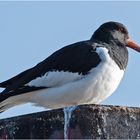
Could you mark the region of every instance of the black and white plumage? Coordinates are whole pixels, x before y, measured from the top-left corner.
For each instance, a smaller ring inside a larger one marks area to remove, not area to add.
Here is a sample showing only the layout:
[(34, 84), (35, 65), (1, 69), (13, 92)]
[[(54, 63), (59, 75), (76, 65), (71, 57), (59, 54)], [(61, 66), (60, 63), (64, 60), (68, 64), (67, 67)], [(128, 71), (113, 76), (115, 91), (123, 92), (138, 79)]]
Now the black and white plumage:
[(125, 26), (120, 23), (114, 22), (107, 22), (100, 26), (95, 32), (92, 36), (90, 40), (79, 42), (65, 47), (57, 51), (41, 62), (34, 67), (25, 71), (10, 79), (1, 83), (0, 82), (0, 87), (5, 88), (0, 94), (0, 111), (4, 111), (7, 109), (16, 105), (22, 104), (30, 102), (37, 106), (42, 106), (48, 108), (58, 108), (72, 105), (87, 104), (95, 104), (101, 102), (113, 93), (119, 84), (123, 76), (128, 60), (128, 55), (127, 46), (139, 51), (138, 46), (129, 40), (128, 32)]

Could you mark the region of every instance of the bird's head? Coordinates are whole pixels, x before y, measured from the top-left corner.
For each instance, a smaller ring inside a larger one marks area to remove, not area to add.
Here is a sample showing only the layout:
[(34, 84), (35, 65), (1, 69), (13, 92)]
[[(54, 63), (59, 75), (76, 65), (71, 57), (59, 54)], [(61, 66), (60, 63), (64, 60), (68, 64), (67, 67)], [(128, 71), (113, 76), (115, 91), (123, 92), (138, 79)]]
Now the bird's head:
[(91, 40), (96, 40), (111, 44), (115, 44), (128, 47), (133, 49), (139, 52), (140, 52), (140, 47), (131, 40), (130, 40), (127, 28), (122, 24), (117, 22), (109, 21), (111, 22), (107, 22), (101, 25), (94, 33), (91, 38)]

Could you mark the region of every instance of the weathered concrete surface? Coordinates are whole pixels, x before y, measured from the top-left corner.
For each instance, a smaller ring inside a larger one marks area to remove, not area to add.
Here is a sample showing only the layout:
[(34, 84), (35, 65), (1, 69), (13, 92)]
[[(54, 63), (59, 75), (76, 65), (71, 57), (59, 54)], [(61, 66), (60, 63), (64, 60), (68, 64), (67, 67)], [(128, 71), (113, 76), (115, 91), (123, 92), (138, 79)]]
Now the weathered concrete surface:
[[(78, 106), (74, 111), (71, 118), (68, 131), (68, 138), (74, 139), (75, 138), (92, 138), (113, 139), (140, 139), (140, 109), (138, 108), (134, 108), (120, 107), (112, 106), (90, 105), (84, 105), (82, 106)], [(59, 109), (57, 110), (49, 111), (21, 116), (7, 119), (0, 120), (0, 138), (3, 139), (7, 138), (8, 139), (23, 139), (30, 138), (34, 139), (55, 138), (64, 138), (64, 114), (63, 109)]]

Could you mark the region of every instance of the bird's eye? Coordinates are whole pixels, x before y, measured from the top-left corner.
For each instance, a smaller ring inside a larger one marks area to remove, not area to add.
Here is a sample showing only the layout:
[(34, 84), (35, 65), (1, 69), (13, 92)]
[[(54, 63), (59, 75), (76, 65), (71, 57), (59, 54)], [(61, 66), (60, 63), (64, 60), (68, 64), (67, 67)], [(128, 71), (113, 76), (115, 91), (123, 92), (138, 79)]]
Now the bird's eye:
[(125, 32), (124, 28), (118, 28), (118, 31), (122, 33), (126, 33)]

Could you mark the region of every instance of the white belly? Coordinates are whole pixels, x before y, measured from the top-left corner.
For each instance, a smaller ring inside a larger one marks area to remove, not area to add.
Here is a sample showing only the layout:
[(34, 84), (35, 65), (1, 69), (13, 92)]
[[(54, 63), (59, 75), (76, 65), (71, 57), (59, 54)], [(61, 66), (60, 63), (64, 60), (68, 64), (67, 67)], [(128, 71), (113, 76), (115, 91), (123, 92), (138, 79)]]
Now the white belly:
[[(98, 48), (97, 52), (100, 56), (102, 60), (100, 64), (95, 68), (91, 69), (91, 70), (88, 75), (82, 76), (78, 76), (74, 74), (74, 77), (72, 82), (71, 82), (67, 79), (66, 78), (67, 83), (65, 85), (62, 81), (56, 87), (57, 83), (55, 82), (55, 87), (40, 90), (23, 94), (22, 94), (18, 96), (9, 98), (1, 104), (5, 105), (6, 104), (10, 106), (18, 105), (19, 104), (31, 102), (38, 106), (42, 106), (48, 108), (58, 108), (72, 105), (87, 104), (96, 104), (102, 101), (111, 95), (115, 90), (119, 84), (123, 76), (124, 72), (124, 71), (120, 69), (116, 63), (109, 57), (107, 49), (103, 48)], [(35, 80), (29, 84), (33, 84), (37, 81), (41, 82), (40, 78), (35, 81)], [(46, 81), (50, 82), (49, 81), (48, 78)], [(66, 72), (63, 72), (63, 76), (64, 74)], [(57, 75), (58, 77), (58, 73), (57, 71)], [(50, 83), (53, 84), (53, 82)]]
[(92, 69), (89, 73), (89, 74), (78, 80), (70, 83), (68, 83), (59, 87), (51, 88), (45, 90), (47, 91), (42, 90), (33, 97), (35, 101), (40, 98), (40, 101), (36, 104), (46, 107), (53, 108), (57, 108), (71, 105), (88, 104), (94, 104), (98, 103), (102, 101), (108, 97), (115, 91), (121, 80), (123, 76), (124, 72), (124, 71), (120, 69), (116, 63), (110, 58), (108, 54), (107, 49), (103, 48), (98, 48), (98, 53), (101, 57), (102, 61), (97, 67)]

